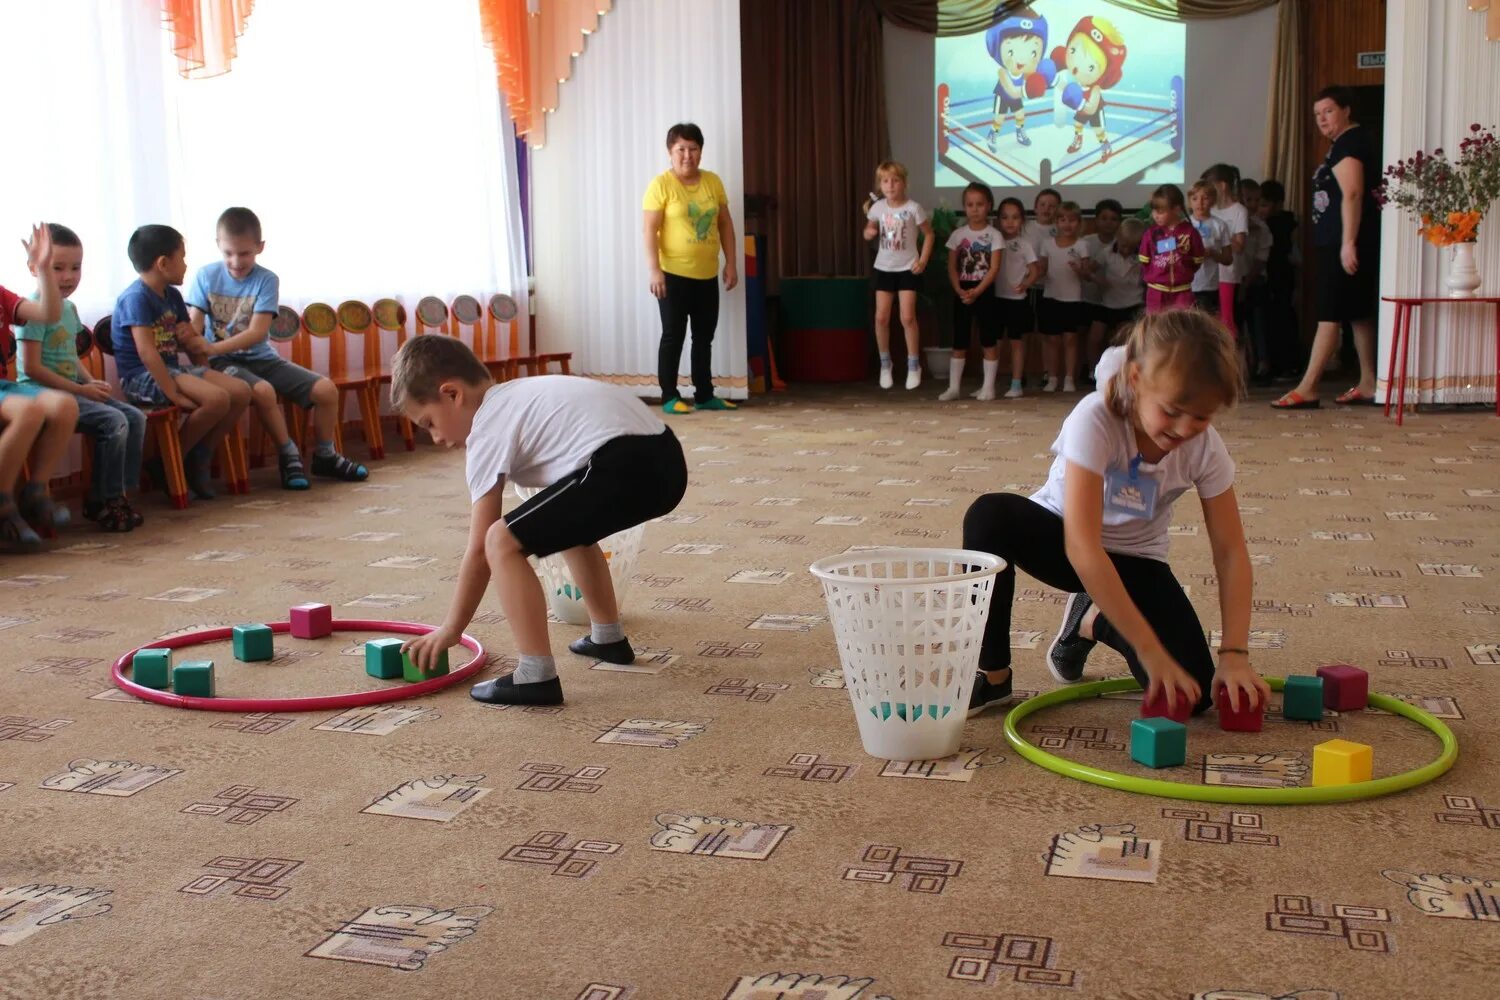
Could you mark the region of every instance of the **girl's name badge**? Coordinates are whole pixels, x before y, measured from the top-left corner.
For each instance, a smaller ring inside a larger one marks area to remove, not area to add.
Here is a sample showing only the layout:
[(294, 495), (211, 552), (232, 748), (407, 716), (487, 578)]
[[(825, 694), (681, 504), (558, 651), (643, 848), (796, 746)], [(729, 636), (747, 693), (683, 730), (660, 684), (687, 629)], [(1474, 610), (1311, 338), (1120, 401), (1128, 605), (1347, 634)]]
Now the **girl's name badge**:
[(1106, 511), (1133, 518), (1150, 520), (1154, 515), (1159, 484), (1153, 478), (1140, 476), (1139, 471), (1142, 458), (1139, 454), (1130, 461), (1128, 472), (1110, 471), (1105, 475), (1105, 488), (1104, 505)]
[(1177, 249), (1177, 242), (1176, 238), (1168, 238), (1159, 239), (1156, 243), (1156, 252), (1160, 254), (1171, 253)]

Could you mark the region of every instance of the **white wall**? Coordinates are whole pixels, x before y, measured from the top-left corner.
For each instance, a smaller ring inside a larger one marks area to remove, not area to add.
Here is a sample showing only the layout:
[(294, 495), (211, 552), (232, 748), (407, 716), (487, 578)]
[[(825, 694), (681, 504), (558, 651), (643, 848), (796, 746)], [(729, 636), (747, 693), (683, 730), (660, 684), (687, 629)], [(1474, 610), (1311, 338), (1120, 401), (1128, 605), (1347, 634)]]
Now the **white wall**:
[[(657, 393), (656, 360), (661, 328), (656, 300), (650, 296), (641, 231), (641, 198), (650, 180), (669, 166), (664, 140), (669, 126), (680, 121), (695, 121), (706, 135), (702, 167), (722, 177), (738, 233), (743, 236), (743, 155), (739, 0), (616, 0), (574, 64), (573, 76), (561, 86), (558, 110), (548, 116), (546, 146), (533, 152), (532, 196), (538, 339), (542, 350), (572, 350), (574, 371), (606, 377), (651, 396)], [(721, 296), (721, 313), (714, 344), (714, 375), (721, 394), (741, 398), (747, 395), (744, 285)], [(735, 248), (743, 273), (742, 247)], [(686, 348), (681, 371), (688, 372)]]
[[(1500, 123), (1500, 42), (1485, 41), (1483, 15), (1446, 0), (1405, 0), (1387, 7), (1384, 142), (1386, 164), (1441, 146), (1454, 158), (1472, 122), (1492, 127)], [(1496, 390), (1495, 317), (1491, 305), (1429, 305), (1419, 309), (1409, 367), (1418, 379), (1407, 384), (1406, 399), (1428, 402), (1459, 403), (1494, 402)], [(1381, 294), (1388, 296), (1442, 296), (1451, 252), (1432, 247), (1418, 236), (1415, 221), (1392, 207), (1382, 212)], [(1477, 255), (1482, 282), (1478, 295), (1500, 296), (1500, 204), (1485, 206), (1489, 214), (1480, 227)], [(1378, 375), (1382, 399), (1393, 336), (1394, 305), (1382, 303)]]
[[(1276, 38), (1276, 10), (1274, 6), (1235, 18), (1189, 21), (1187, 27), (1185, 127), (1188, 139), (1187, 177), (1194, 180), (1207, 166), (1220, 161), (1238, 165), (1246, 176), (1258, 178), (1262, 174), (1269, 78)], [(884, 29), (885, 75), (892, 155), (911, 169), (911, 193), (920, 202), (958, 207), (958, 188), (935, 193), (933, 186), (935, 118), (933, 37), (887, 24)], [(1113, 195), (1132, 208), (1142, 203), (1151, 185), (1092, 186), (1071, 186), (1065, 195), (1088, 206), (1100, 198)], [(1036, 188), (1008, 189), (1030, 204)]]

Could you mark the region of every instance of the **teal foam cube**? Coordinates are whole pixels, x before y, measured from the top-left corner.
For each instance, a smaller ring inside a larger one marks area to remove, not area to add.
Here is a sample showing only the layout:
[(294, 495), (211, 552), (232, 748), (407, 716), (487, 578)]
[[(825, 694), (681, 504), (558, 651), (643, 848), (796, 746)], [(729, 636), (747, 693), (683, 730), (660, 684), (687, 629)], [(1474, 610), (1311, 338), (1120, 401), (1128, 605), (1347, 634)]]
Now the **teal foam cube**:
[(1185, 765), (1187, 741), (1187, 729), (1183, 724), (1164, 717), (1151, 717), (1131, 720), (1130, 756), (1133, 760), (1148, 767), (1159, 768)]
[(236, 659), (244, 662), (267, 661), (274, 657), (273, 631), (269, 626), (262, 624), (244, 624), (236, 626), (232, 629), (233, 651)]
[(1315, 676), (1295, 675), (1286, 678), (1283, 693), (1283, 715), (1287, 720), (1308, 721), (1318, 721), (1322, 719), (1324, 710), (1323, 687), (1323, 678)]
[(401, 657), (403, 678), (408, 682), (419, 682), (449, 673), (448, 651), (444, 650), (440, 655), (438, 663), (434, 669), (429, 673), (424, 674), (411, 660), (409, 653), (402, 653)]
[(382, 679), (390, 679), (401, 678), (404, 673), (403, 655), (401, 650), (402, 640), (394, 638), (369, 639), (365, 644), (365, 670), (370, 676)]
[(189, 661), (175, 665), (172, 671), (172, 684), (174, 692), (182, 696), (214, 697), (214, 665), (212, 661)]
[(171, 672), (171, 649), (140, 649), (132, 656), (132, 678), (137, 684), (154, 689), (164, 690), (169, 687)]

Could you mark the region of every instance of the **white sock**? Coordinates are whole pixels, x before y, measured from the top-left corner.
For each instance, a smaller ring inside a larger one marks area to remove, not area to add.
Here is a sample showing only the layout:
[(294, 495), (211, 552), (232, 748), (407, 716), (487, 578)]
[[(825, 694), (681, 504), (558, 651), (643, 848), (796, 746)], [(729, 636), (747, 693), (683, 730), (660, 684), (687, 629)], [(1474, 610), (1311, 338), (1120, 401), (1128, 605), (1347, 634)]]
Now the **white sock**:
[(994, 360), (985, 359), (983, 362), (984, 378), (983, 386), (984, 390), (992, 392), (994, 391), (999, 364), (998, 359)]
[(949, 384), (950, 390), (957, 393), (967, 358), (955, 358), (950, 359)]

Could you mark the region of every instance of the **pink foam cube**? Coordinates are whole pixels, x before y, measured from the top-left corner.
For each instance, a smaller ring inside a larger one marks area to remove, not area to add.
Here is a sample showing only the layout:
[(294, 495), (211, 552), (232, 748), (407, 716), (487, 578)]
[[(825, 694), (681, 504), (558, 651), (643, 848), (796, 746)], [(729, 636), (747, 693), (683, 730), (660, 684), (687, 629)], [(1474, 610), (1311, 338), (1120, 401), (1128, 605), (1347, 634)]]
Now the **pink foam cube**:
[(332, 631), (332, 613), (330, 605), (315, 603), (292, 606), (290, 610), (290, 625), (291, 633), (294, 637), (308, 639), (320, 638), (330, 635)]
[(1323, 696), (1325, 708), (1340, 711), (1357, 711), (1366, 707), (1368, 700), (1368, 673), (1362, 669), (1348, 664), (1323, 665), (1317, 669), (1317, 675), (1323, 679)]
[(1237, 711), (1231, 705), (1224, 685), (1217, 685), (1215, 695), (1221, 730), (1236, 732), (1262, 732), (1265, 706), (1257, 696), (1246, 696), (1244, 692), (1240, 692), (1240, 706)]
[(1165, 695), (1159, 695), (1153, 699), (1143, 700), (1140, 718), (1164, 717), (1180, 723), (1186, 724), (1190, 719), (1194, 706), (1193, 702), (1183, 696), (1178, 692), (1174, 710), (1169, 711)]

